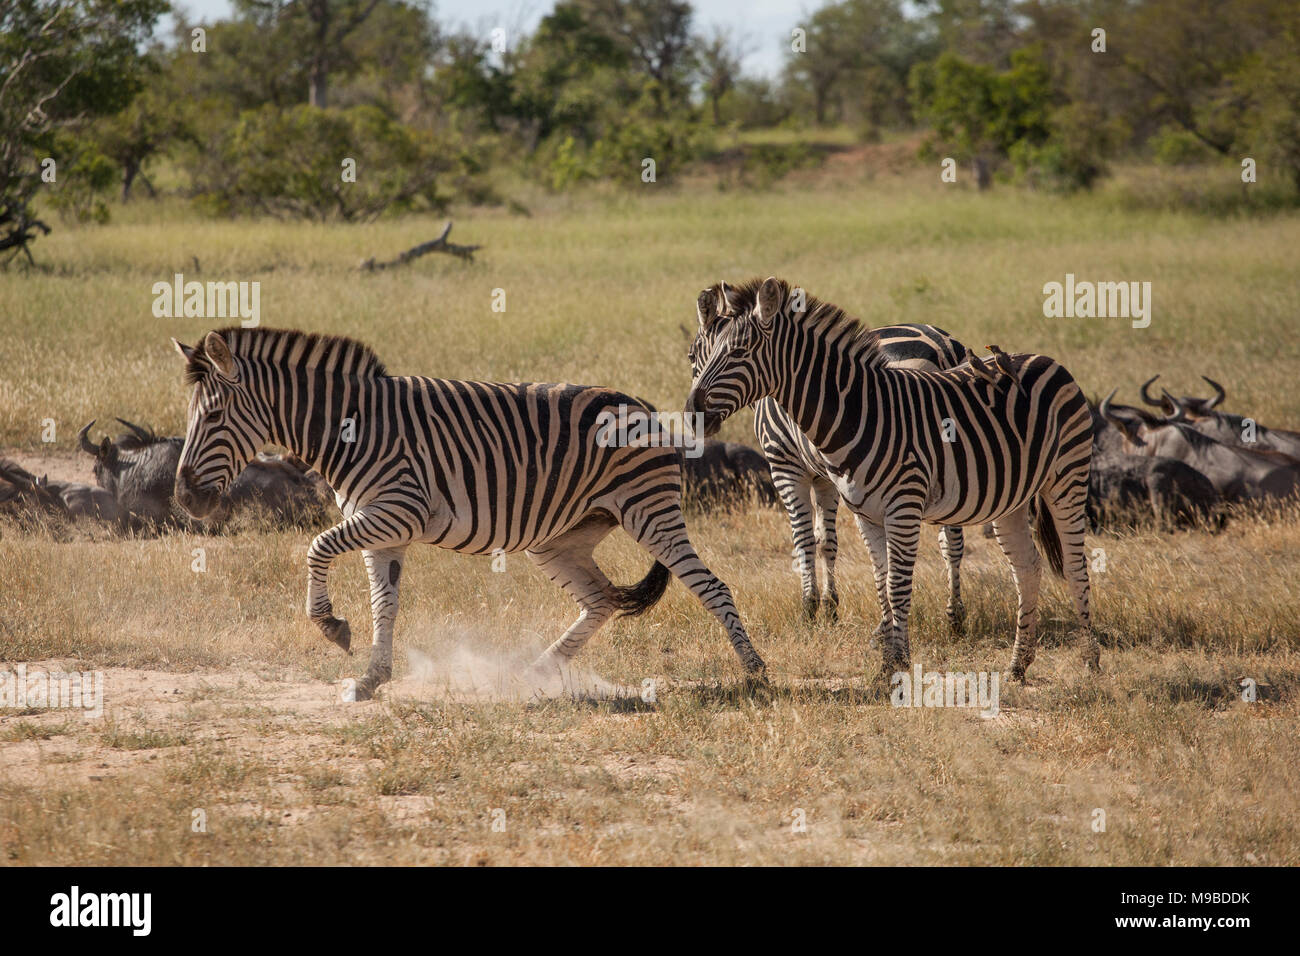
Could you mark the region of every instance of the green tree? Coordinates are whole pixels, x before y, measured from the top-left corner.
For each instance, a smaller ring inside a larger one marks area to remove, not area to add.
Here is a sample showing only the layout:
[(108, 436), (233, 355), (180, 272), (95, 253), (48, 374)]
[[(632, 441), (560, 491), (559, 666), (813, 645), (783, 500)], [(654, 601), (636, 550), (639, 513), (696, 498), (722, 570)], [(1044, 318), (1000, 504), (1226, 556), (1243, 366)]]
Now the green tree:
[[(165, 0), (10, 0), (0, 7), (0, 252), (24, 253), (32, 261), (29, 245), (39, 233), (48, 233), (50, 227), (40, 219), (33, 202), (45, 184), (41, 180), (42, 159), (52, 156), (60, 141), (95, 117), (112, 114), (128, 104), (142, 86), (145, 56), (140, 52), (166, 5)], [(74, 170), (64, 168), (61, 184)]]

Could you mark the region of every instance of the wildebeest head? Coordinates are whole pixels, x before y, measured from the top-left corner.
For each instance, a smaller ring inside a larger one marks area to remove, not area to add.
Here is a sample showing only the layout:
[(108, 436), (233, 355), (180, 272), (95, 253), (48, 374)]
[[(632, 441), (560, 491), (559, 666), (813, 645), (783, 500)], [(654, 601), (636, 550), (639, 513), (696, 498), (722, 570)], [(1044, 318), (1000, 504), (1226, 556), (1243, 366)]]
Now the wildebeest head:
[(78, 434), (81, 450), (95, 458), (94, 471), (97, 484), (113, 496), (124, 511), (162, 523), (172, 517), (171, 500), (175, 473), (180, 456), (182, 443), (180, 439), (159, 437), (149, 430), (119, 418), (119, 422), (129, 430), (115, 440), (105, 436), (97, 446), (89, 440), (88, 434), (95, 421), (88, 423)]
[(1220, 384), (1205, 376), (1201, 376), (1215, 391), (1215, 396), (1208, 398), (1201, 398), (1186, 396), (1176, 399), (1162, 388), (1162, 397), (1158, 400), (1152, 397), (1148, 389), (1161, 376), (1157, 375), (1145, 381), (1139, 390), (1144, 403), (1152, 407), (1160, 408), (1166, 416), (1172, 418), (1179, 414), (1179, 406), (1182, 410), (1182, 416), (1179, 420), (1194, 421), (1201, 418), (1210, 416), (1226, 397), (1226, 392)]

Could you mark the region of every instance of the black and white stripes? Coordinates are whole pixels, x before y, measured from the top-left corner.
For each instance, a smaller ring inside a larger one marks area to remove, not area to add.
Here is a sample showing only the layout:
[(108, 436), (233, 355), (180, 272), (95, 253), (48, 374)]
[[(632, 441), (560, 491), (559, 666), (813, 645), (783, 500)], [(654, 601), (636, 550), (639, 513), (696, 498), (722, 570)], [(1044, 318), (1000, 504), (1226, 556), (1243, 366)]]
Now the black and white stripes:
[[(838, 593), (835, 570), (838, 548), (836, 527), (839, 496), (825, 459), (774, 398), (765, 398), (755, 404), (755, 430), (759, 445), (768, 460), (774, 483), (790, 520), (796, 565), (800, 574), (805, 618), (814, 619), (821, 608), (832, 622), (838, 615)], [(945, 330), (930, 325), (908, 324), (875, 328), (868, 333), (889, 365), (902, 368), (945, 369), (961, 364), (968, 349)], [(693, 375), (698, 373), (715, 340), (731, 319), (751, 313), (761, 281), (756, 279), (739, 285), (721, 282), (703, 291), (696, 300), (699, 331), (689, 351)], [(960, 527), (945, 527), (939, 532), (940, 550), (948, 570), (949, 592), (947, 615), (952, 631), (963, 631), (964, 607), (961, 596), (960, 566), (964, 550), (964, 533)], [(826, 578), (819, 598), (817, 586), (818, 557)], [(889, 627), (888, 607), (882, 607), (881, 634)]]
[[(571, 657), (613, 613), (640, 614), (661, 597), (670, 572), (680, 578), (721, 623), (747, 670), (759, 673), (764, 665), (748, 639), (728, 590), (700, 561), (687, 536), (680, 509), (681, 461), (679, 448), (619, 446), (597, 441), (603, 416), (624, 407), (652, 411), (644, 402), (610, 389), (548, 384), (504, 384), (390, 376), (371, 349), (351, 339), (277, 330), (236, 328), (211, 333), (195, 348), (176, 344), (187, 363), (187, 381), (193, 384), (185, 446), (177, 472), (177, 502), (200, 518), (257, 451), (268, 442), (286, 446), (322, 474), (334, 490), (344, 520), (316, 537), (309, 548), (308, 613), (328, 638), (346, 649), (351, 645), (348, 624), (334, 616), (326, 585), (331, 562), (342, 553), (362, 549), (370, 581), (374, 631), (370, 665), (356, 692), (363, 698), (391, 676), (392, 636), (400, 574), (407, 546), (415, 541), (475, 554), (526, 552), (582, 608), (578, 619), (538, 662), (538, 667)], [(615, 526), (621, 526), (657, 560), (645, 580), (632, 587), (617, 587), (598, 569), (591, 551)]]
[(968, 362), (943, 372), (889, 367), (872, 334), (838, 308), (810, 297), (795, 296), (786, 282), (771, 277), (762, 283), (750, 312), (727, 323), (711, 344), (687, 399), (686, 412), (703, 414), (707, 433), (740, 408), (769, 397), (775, 400), (819, 451), (839, 493), (853, 513), (873, 555), (882, 607), (888, 607), (891, 627), (882, 644), (886, 673), (909, 666), (908, 622), (912, 575), (921, 521), (961, 526), (991, 522), (1012, 567), (1021, 600), (1011, 672), (1021, 678), (1035, 653), (1040, 558), (1030, 535), (1030, 511), (1037, 499), (1037, 533), (1053, 569), (1067, 577), (1088, 642), (1088, 663), (1096, 664), (1100, 656), (1090, 623), (1088, 574), (1084, 551), (1085, 507), (1092, 435), (1091, 417), (1078, 384), (1060, 364), (1045, 356), (1021, 354), (1006, 358), (996, 373)]

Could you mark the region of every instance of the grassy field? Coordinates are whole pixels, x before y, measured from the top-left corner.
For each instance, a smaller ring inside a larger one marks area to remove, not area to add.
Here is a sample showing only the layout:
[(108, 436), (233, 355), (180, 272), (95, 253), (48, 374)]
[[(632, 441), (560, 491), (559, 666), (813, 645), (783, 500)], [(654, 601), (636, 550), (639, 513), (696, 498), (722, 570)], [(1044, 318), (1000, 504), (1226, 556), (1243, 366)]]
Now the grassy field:
[[(865, 550), (843, 521), (840, 624), (802, 624), (784, 513), (760, 507), (689, 517), (703, 558), (729, 585), (772, 675), (772, 691), (747, 694), (723, 632), (677, 583), (647, 616), (607, 626), (583, 654), (580, 679), (636, 688), (655, 678), (658, 700), (518, 700), (510, 693), (510, 669), (560, 633), (575, 607), (521, 556), (495, 574), (488, 559), (413, 549), (403, 581), (395, 682), (375, 703), (341, 704), (337, 682), (365, 666), (326, 644), (302, 614), (306, 532), (120, 539), (86, 528), (0, 528), (0, 662), (107, 672), (102, 720), (59, 709), (0, 710), (0, 861), (15, 863), (851, 863), (1298, 864), (1300, 797), (1300, 511), (1267, 522), (1240, 516), (1221, 534), (1139, 532), (1090, 538), (1107, 563), (1092, 579), (1104, 672), (1083, 672), (1063, 586), (1046, 584), (1043, 645), (1026, 686), (1003, 684), (997, 717), (970, 710), (893, 709), (868, 679), (879, 658), (866, 644), (878, 614)], [(211, 222), (168, 202), (120, 208), (106, 228), (61, 228), (36, 248), (43, 269), (0, 272), (0, 449), (28, 464), (87, 470), (71, 457), (79, 425), (120, 415), (172, 434), (181, 430), (186, 398), (169, 335), (193, 342), (214, 322), (152, 317), (152, 283), (171, 278), (261, 281), (262, 324), (350, 334), (371, 343), (395, 373), (610, 384), (678, 409), (690, 383), (685, 340), (698, 290), (718, 279), (777, 273), (875, 323), (934, 322), (975, 346), (1045, 352), (1063, 360), (1087, 390), (1136, 402), (1136, 384), (1159, 371), (1175, 393), (1197, 393), (1200, 373), (1226, 385), (1230, 407), (1273, 425), (1300, 427), (1297, 273), (1300, 215), (1217, 218), (1128, 207), (1133, 175), (1095, 196), (1063, 199), (1003, 189), (984, 196), (926, 173), (863, 173), (831, 181), (810, 172), (763, 193), (649, 186), (631, 195), (533, 199), (531, 216), (460, 212), (451, 239), (485, 246), (474, 265), (436, 256), (384, 274), (359, 274), (360, 259), (390, 256), (436, 234), (441, 221), (414, 219), (357, 227)], [(1001, 670), (1008, 662), (1016, 596), (996, 546), (969, 534), (966, 638), (947, 635), (938, 547), (923, 547), (913, 614), (913, 659), (929, 670)], [(1151, 281), (1154, 321), (1044, 319), (1042, 286), (1069, 273), (1082, 279)], [(360, 555), (338, 562), (331, 585), (336, 607), (364, 635), (369, 607)], [(615, 582), (640, 579), (649, 559), (618, 533), (598, 553)], [(727, 424), (723, 437), (752, 442), (747, 414)], [(44, 418), (58, 425), (53, 447), (40, 441)], [(1257, 682), (1258, 701), (1242, 701), (1242, 678)], [(190, 570), (197, 547), (206, 549), (207, 572)], [(495, 289), (505, 290), (506, 311), (492, 311)]]

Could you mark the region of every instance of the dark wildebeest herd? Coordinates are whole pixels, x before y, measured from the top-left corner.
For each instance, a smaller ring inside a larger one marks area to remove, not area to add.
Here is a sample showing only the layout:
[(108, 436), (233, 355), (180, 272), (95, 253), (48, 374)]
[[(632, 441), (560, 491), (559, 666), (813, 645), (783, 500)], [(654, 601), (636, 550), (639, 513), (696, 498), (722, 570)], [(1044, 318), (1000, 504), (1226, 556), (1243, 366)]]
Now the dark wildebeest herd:
[(1148, 521), (1167, 529), (1198, 524), (1221, 527), (1226, 504), (1267, 505), (1296, 495), (1300, 488), (1300, 433), (1264, 427), (1248, 417), (1218, 410), (1226, 395), (1221, 385), (1206, 377), (1215, 394), (1211, 398), (1175, 397), (1163, 388), (1157, 400), (1149, 391), (1157, 376), (1144, 383), (1139, 390), (1144, 403), (1160, 413), (1114, 403), (1115, 390), (1094, 408), (1094, 451), (1090, 478), (1089, 513), (1095, 528), (1110, 528)]
[[(1196, 526), (1219, 528), (1225, 520), (1225, 505), (1273, 502), (1300, 493), (1300, 433), (1265, 427), (1248, 417), (1220, 410), (1226, 391), (1210, 378), (1212, 397), (1174, 397), (1164, 390), (1155, 398), (1150, 390), (1158, 375), (1140, 386), (1142, 401), (1154, 411), (1114, 403), (1112, 394), (1093, 407), (1094, 439), (1088, 510), (1094, 531), (1152, 524), (1166, 530)], [(213, 515), (200, 523), (176, 507), (173, 496), (176, 470), (185, 439), (179, 436), (163, 437), (121, 418), (127, 433), (95, 443), (88, 437), (93, 421), (78, 432), (79, 449), (92, 459), (95, 485), (37, 477), (11, 460), (0, 458), (0, 513), (92, 519), (134, 532), (180, 527), (189, 530), (219, 531), (241, 512), (282, 527), (322, 526), (334, 521), (333, 495), (323, 479), (292, 454), (260, 454), (236, 480)], [(768, 506), (778, 502), (766, 459), (758, 450), (739, 443), (707, 440), (699, 456), (684, 458), (685, 495), (704, 511), (753, 500)]]

